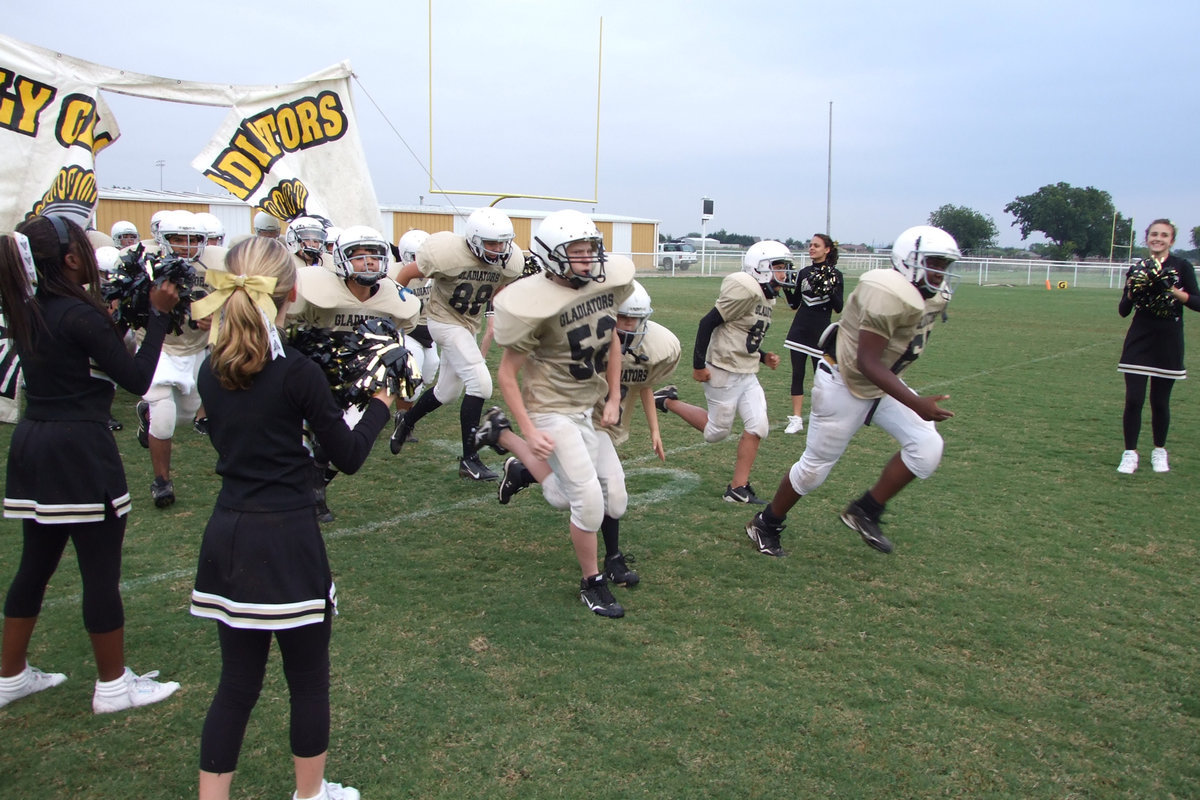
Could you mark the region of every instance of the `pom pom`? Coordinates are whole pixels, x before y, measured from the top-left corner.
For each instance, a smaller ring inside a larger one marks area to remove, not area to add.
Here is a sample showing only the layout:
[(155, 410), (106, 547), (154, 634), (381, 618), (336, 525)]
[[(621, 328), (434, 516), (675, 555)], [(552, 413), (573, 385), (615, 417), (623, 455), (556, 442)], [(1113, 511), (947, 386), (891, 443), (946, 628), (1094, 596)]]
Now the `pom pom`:
[(1129, 271), (1126, 282), (1126, 291), (1136, 307), (1158, 317), (1172, 317), (1179, 313), (1179, 303), (1171, 292), (1171, 288), (1176, 287), (1178, 276), (1176, 270), (1155, 259), (1143, 259)]

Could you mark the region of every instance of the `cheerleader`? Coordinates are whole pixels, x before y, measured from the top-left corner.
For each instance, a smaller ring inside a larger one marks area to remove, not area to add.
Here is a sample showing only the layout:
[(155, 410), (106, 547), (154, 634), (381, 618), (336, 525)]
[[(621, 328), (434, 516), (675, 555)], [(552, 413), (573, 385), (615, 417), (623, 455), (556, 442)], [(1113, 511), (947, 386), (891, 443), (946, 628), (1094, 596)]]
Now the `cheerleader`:
[(811, 264), (798, 272), (796, 286), (783, 288), (784, 299), (795, 312), (784, 346), (789, 350), (792, 369), (791, 388), (792, 411), (784, 433), (795, 434), (803, 430), (804, 381), (807, 362), (811, 359), (815, 375), (817, 359), (824, 354), (818, 343), (822, 334), (830, 324), (833, 312), (840, 313), (843, 307), (844, 282), (842, 273), (837, 269), (838, 251), (836, 243), (826, 234), (814, 234), (808, 248)]

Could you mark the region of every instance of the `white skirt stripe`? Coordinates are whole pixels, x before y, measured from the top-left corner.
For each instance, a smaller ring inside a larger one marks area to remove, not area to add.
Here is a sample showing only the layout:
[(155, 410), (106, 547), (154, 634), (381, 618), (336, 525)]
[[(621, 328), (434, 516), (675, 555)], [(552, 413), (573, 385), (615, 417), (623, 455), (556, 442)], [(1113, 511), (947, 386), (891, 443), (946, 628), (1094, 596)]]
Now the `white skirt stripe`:
[(1118, 371), (1124, 373), (1145, 375), (1151, 377), (1156, 377), (1180, 380), (1187, 379), (1186, 370), (1172, 370), (1160, 368), (1150, 367), (1142, 365), (1118, 363)]
[[(4, 517), (14, 519), (32, 519), (42, 524), (62, 524), (103, 521), (106, 514), (106, 503), (84, 503), (42, 504), (34, 500), (5, 497), (4, 502)], [(129, 493), (112, 500), (112, 508), (117, 516), (127, 515), (131, 507), (131, 499)]]

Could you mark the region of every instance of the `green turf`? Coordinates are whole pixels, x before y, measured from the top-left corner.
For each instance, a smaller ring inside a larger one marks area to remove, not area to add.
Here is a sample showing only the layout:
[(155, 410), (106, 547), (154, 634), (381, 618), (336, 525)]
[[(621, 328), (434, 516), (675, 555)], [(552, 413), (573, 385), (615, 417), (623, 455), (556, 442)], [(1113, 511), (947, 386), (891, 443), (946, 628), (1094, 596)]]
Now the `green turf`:
[[(565, 518), (531, 489), (501, 508), (493, 488), (457, 478), (457, 408), (444, 408), (418, 426), (419, 441), (392, 458), (382, 438), (361, 474), (336, 479), (328, 495), (338, 520), (325, 528), (342, 607), (333, 636), (333, 727), (328, 776), (359, 787), (366, 798), (807, 797), (1183, 798), (1200, 796), (1200, 698), (1197, 524), (1191, 521), (1200, 465), (1200, 412), (1192, 379), (1175, 387), (1170, 474), (1150, 472), (1148, 416), (1137, 475), (1117, 475), (1123, 383), (1115, 367), (1125, 329), (1112, 290), (963, 286), (907, 380), (922, 393), (949, 394), (945, 460), (934, 478), (912, 485), (889, 505), (885, 531), (897, 546), (891, 557), (871, 551), (837, 519), (842, 506), (872, 483), (894, 443), (877, 429), (862, 430), (824, 486), (794, 509), (783, 537), (788, 559), (757, 555), (742, 530), (752, 511), (720, 499), (733, 467), (735, 440), (709, 445), (675, 416), (661, 418), (667, 463), (653, 458), (641, 419), (623, 451), (631, 496), (622, 539), (644, 581), (635, 590), (615, 590), (629, 613), (621, 620), (600, 620), (581, 606)], [(116, 412), (128, 427), (118, 434), (134, 498), (124, 562), (129, 664), (182, 682), (181, 692), (159, 706), (98, 718), (89, 713), (94, 669), (80, 619), (78, 571), (69, 552), (52, 584), (30, 657), (35, 666), (70, 674), (67, 684), (0, 710), (0, 783), (12, 797), (194, 797), (199, 730), (219, 672), (214, 625), (186, 614), (194, 559), (217, 484), (208, 440), (182, 428), (175, 443), (177, 505), (160, 512), (149, 503), (149, 457), (134, 441), (132, 397), (121, 396)], [(291, 788), (286, 687), (275, 655), (248, 731), (233, 796), (284, 799)], [(686, 357), (675, 377), (684, 400), (703, 401), (688, 364), (696, 323), (717, 295), (716, 279), (649, 277), (656, 319), (680, 335)], [(786, 366), (763, 373), (775, 428), (761, 449), (751, 482), (768, 496), (804, 444), (781, 430), (790, 407)], [(10, 581), (21, 546), (18, 523), (0, 524), (0, 584)], [(1190, 368), (1200, 378), (1200, 317), (1189, 315)], [(782, 305), (765, 346), (780, 353), (790, 314)]]

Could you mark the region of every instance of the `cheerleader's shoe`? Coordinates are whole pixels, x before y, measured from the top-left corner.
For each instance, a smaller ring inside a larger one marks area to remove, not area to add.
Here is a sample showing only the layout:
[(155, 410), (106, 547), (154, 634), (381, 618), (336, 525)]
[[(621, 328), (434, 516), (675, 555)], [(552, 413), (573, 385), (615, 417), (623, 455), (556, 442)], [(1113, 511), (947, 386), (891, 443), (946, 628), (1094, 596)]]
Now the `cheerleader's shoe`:
[(1152, 450), (1151, 461), (1153, 471), (1157, 473), (1164, 473), (1170, 471), (1168, 460), (1168, 454), (1165, 448), (1157, 447)]
[[(360, 800), (360, 794), (356, 788), (335, 783), (322, 782), (322, 791), (313, 798), (306, 800)], [(298, 797), (297, 793), (292, 793), (293, 800), (305, 800)]]
[(180, 683), (172, 681), (162, 682), (152, 680), (158, 676), (157, 669), (139, 676), (126, 666), (124, 673), (114, 680), (105, 682), (96, 681), (93, 699), (93, 711), (97, 714), (111, 713), (152, 704), (166, 699), (180, 688)]
[(24, 670), (17, 675), (6, 678), (0, 678), (0, 708), (11, 702), (63, 683), (68, 677), (63, 673), (45, 673), (26, 664)]
[[(1136, 450), (1124, 450), (1117, 471), (1124, 474), (1132, 474), (1137, 470), (1139, 458)], [(1164, 465), (1165, 463), (1165, 450), (1164, 452)]]

